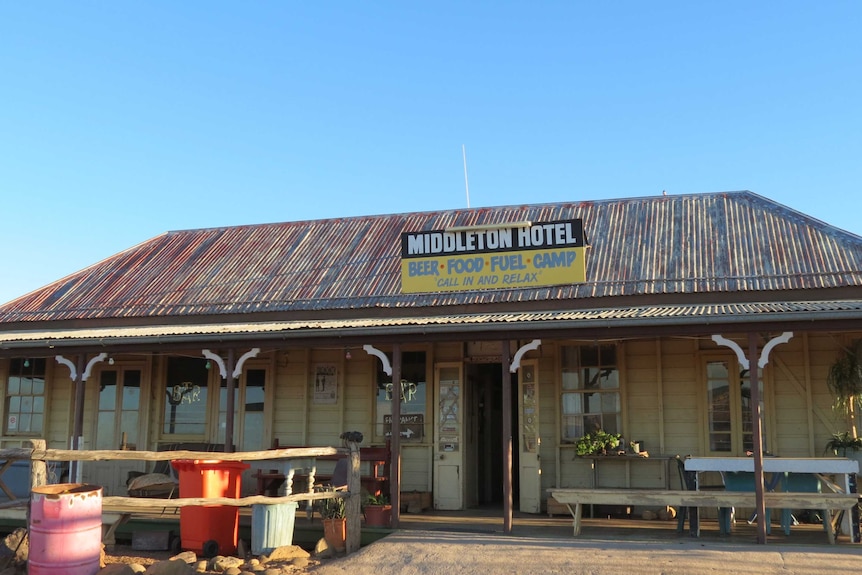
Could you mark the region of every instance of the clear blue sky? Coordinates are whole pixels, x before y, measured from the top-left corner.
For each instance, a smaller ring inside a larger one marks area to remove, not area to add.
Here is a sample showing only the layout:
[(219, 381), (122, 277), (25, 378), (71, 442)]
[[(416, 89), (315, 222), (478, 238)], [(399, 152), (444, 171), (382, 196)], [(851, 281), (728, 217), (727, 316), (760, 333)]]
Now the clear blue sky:
[(477, 2), (155, 1), (6, 1), (0, 3), (0, 265), (0, 302), (7, 301), (168, 230), (465, 207), (466, 199), (461, 145), (466, 146), (471, 206), (481, 206), (722, 191), (747, 189), (856, 234), (862, 234), (862, 1)]

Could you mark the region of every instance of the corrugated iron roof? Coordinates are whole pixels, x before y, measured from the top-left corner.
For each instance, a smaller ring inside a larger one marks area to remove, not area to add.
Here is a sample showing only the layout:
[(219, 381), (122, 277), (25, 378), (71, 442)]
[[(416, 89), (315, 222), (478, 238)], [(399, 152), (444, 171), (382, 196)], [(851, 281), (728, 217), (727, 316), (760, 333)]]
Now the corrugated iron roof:
[(774, 302), (737, 304), (669, 305), (563, 311), (488, 313), (412, 317), (366, 318), (347, 320), (312, 320), (182, 325), (36, 330), (0, 332), (0, 348), (32, 347), (35, 343), (45, 347), (62, 347), (66, 345), (96, 345), (100, 347), (133, 343), (174, 343), (186, 340), (201, 341), (212, 337), (219, 341), (276, 338), (282, 339), (305, 338), (308, 331), (375, 331), (392, 334), (401, 329), (412, 332), (420, 325), (424, 334), (452, 332), (464, 333), (464, 327), (481, 326), (484, 331), (510, 330), (525, 325), (540, 329), (564, 329), (568, 327), (582, 327), (587, 323), (600, 322), (607, 327), (678, 325), (687, 321), (715, 325), (734, 323), (745, 317), (746, 321), (798, 323), (818, 319), (862, 320), (862, 300), (821, 302)]
[[(754, 301), (756, 292), (862, 286), (862, 239), (750, 192), (717, 193), (453, 210), (167, 232), (0, 307), (0, 324), (121, 318), (157, 318), (279, 312), (396, 308), (404, 310), (461, 305), (553, 301), (642, 295), (750, 292)], [(411, 294), (400, 293), (400, 234), (404, 232), (493, 223), (571, 219), (582, 219), (589, 243), (586, 283), (538, 288)]]

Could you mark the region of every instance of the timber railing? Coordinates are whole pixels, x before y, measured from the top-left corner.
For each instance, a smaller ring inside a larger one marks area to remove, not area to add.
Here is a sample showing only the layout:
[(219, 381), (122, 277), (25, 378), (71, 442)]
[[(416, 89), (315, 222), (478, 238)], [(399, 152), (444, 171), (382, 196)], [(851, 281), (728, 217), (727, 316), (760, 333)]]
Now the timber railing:
[[(181, 508), (187, 506), (218, 505), (242, 507), (258, 504), (275, 504), (336, 498), (345, 498), (345, 516), (347, 520), (347, 532), (346, 551), (350, 553), (359, 549), (361, 537), (360, 457), (358, 444), (349, 441), (345, 448), (325, 447), (307, 447), (276, 449), (248, 452), (204, 452), (183, 450), (165, 451), (93, 450), (74, 450), (46, 449), (44, 440), (32, 440), (33, 448), (12, 448), (0, 449), (0, 461), (8, 462), (22, 460), (30, 461), (30, 489), (47, 484), (47, 461), (93, 461), (132, 460), (155, 461), (190, 460), (247, 462), (251, 461), (304, 459), (340, 455), (349, 457), (348, 474), (348, 489), (344, 491), (310, 491), (282, 496), (271, 496), (259, 495), (236, 498), (219, 497), (207, 498), (176, 498), (172, 499), (141, 497), (107, 496), (102, 498), (103, 506), (119, 508), (128, 513), (163, 510), (167, 508)], [(30, 497), (14, 499), (0, 504), (0, 508), (27, 507)]]

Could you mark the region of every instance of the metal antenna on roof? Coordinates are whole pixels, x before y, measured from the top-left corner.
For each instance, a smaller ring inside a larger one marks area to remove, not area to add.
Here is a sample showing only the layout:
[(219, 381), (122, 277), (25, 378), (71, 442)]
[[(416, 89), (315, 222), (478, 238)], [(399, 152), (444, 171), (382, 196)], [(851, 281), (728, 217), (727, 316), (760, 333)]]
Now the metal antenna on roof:
[(466, 196), (467, 204), (467, 208), (470, 208), (470, 201), (468, 180), (465, 145), (462, 144), (462, 152), (464, 168), (465, 182)]

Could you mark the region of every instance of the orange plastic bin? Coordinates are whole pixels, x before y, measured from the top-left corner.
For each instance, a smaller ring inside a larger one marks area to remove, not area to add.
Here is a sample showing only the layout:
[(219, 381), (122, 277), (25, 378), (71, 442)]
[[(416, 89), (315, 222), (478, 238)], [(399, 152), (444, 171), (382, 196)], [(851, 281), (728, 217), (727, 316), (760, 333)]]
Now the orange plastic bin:
[[(193, 551), (207, 557), (218, 555), (229, 555), (236, 552), (238, 539), (239, 508), (233, 506), (214, 505), (210, 506), (189, 506), (180, 508), (180, 535), (182, 549)], [(214, 498), (219, 497), (236, 498), (240, 497), (242, 471), (250, 468), (250, 464), (234, 461), (204, 460), (175, 460), (170, 463), (179, 473), (179, 497), (184, 498)]]

